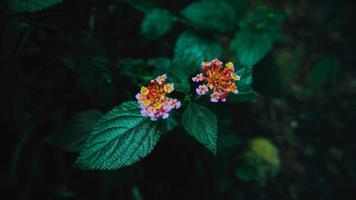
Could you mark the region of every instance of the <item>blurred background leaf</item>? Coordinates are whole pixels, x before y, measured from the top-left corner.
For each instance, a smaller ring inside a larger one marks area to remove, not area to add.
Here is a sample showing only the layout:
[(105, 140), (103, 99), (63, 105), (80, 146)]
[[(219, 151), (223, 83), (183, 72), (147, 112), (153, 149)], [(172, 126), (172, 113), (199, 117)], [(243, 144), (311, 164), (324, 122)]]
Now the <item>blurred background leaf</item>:
[(272, 39), (267, 33), (259, 32), (253, 32), (246, 30), (241, 30), (236, 36), (234, 40), (233, 46), (236, 50), (237, 54), (237, 58), (242, 66), (253, 66), (259, 61), (271, 50), (272, 46)]
[(210, 38), (205, 38), (195, 33), (189, 31), (187, 32), (183, 32), (178, 38), (175, 45), (174, 52), (174, 56), (176, 59), (183, 60), (191, 65), (193, 68), (184, 70), (191, 72), (189, 73), (194, 73), (194, 71), (199, 70), (201, 62), (208, 60), (212, 60), (212, 59), (220, 57), (222, 53), (222, 47), (220, 43)]
[(17, 12), (34, 12), (43, 10), (56, 5), (62, 2), (64, 0), (6, 0), (7, 6), (7, 7), (10, 11)]
[(235, 13), (231, 6), (224, 1), (198, 1), (194, 2), (188, 6), (182, 11), (182, 15), (184, 16), (192, 22), (194, 26), (201, 29), (219, 32), (226, 32), (231, 30), (234, 26)]
[(162, 9), (155, 9), (151, 11), (147, 13), (146, 13), (145, 17), (142, 22), (141, 27), (141, 33), (143, 37), (148, 39), (149, 40), (155, 39), (165, 34), (170, 31), (173, 25), (174, 21), (174, 17), (169, 11)]

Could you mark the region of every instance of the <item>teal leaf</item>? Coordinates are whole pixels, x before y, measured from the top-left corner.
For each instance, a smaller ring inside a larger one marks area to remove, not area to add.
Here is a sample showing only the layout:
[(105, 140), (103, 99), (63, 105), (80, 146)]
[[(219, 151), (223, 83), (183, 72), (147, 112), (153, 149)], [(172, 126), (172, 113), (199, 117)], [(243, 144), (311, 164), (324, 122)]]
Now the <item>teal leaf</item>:
[(236, 82), (237, 86), (239, 92), (236, 95), (232, 94), (228, 97), (230, 102), (240, 102), (249, 101), (255, 99), (258, 95), (258, 94), (252, 87), (253, 80), (252, 73), (252, 69), (254, 69), (250, 66), (246, 67), (243, 67), (236, 72), (236, 74), (240, 76), (240, 81), (238, 81)]
[(76, 152), (80, 152), (84, 145), (86, 140), (89, 136), (91, 130), (96, 123), (102, 116), (102, 112), (99, 110), (89, 110), (73, 115), (63, 126), (58, 133), (49, 138), (49, 143), (54, 145), (62, 149), (69, 151)]
[(272, 39), (268, 33), (260, 32), (254, 32), (247, 30), (241, 30), (236, 36), (233, 44), (235, 48), (237, 53), (237, 57), (240, 63), (244, 66), (253, 66), (259, 61), (271, 50), (272, 46)]
[(282, 11), (275, 11), (265, 6), (259, 6), (253, 11), (244, 19), (240, 21), (239, 25), (241, 29), (258, 30), (268, 31), (272, 28), (273, 29), (280, 26), (285, 20), (286, 18), (286, 14)]
[(213, 112), (208, 109), (193, 102), (191, 102), (185, 110), (182, 116), (182, 123), (186, 131), (206, 147), (213, 153), (216, 154), (217, 148), (217, 135), (218, 129), (217, 122), (217, 118)]
[(200, 68), (201, 62), (214, 59), (215, 58), (219, 58), (221, 55), (223, 50), (221, 44), (217, 41), (212, 39), (206, 38), (192, 32), (187, 31), (181, 34), (177, 39), (174, 51), (174, 56), (176, 60), (180, 60), (185, 62), (185, 66), (183, 69), (188, 72), (192, 73)]
[(175, 89), (176, 91), (186, 93), (186, 94), (190, 92), (190, 85), (188, 79), (188, 78), (192, 72), (191, 72), (190, 68), (192, 67), (192, 63), (188, 62), (188, 60), (184, 60), (177, 58), (172, 60), (167, 58), (157, 58), (155, 59), (151, 59), (148, 61), (148, 65), (152, 65), (156, 67), (155, 68), (154, 75), (156, 76), (164, 74), (167, 74), (168, 78), (168, 81), (174, 83)]
[(225, 0), (225, 2), (229, 4), (230, 7), (234, 10), (235, 16), (234, 22), (235, 24), (239, 24), (239, 23), (244, 16), (245, 16), (248, 9), (248, 0)]
[(158, 37), (162, 36), (171, 30), (174, 20), (174, 16), (168, 11), (163, 9), (159, 9), (157, 8), (153, 10), (147, 13), (146, 13), (145, 17), (142, 22), (141, 27), (141, 33), (146, 39), (151, 40), (158, 38)]
[(76, 162), (77, 166), (82, 169), (101, 169), (112, 170), (133, 164), (149, 154), (160, 139), (160, 131), (158, 122), (152, 122), (149, 118), (141, 116), (138, 103), (134, 101), (130, 101), (122, 104), (103, 116), (94, 127), (87, 141)]
[(324, 84), (328, 83), (331, 85), (335, 85), (337, 82), (337, 76), (339, 73), (340, 69), (340, 65), (337, 59), (331, 57), (323, 56), (314, 64), (307, 77), (308, 83), (312, 85), (313, 86), (321, 86)]
[(235, 13), (233, 9), (230, 5), (223, 1), (198, 1), (191, 4), (182, 11), (182, 15), (187, 18), (191, 22), (192, 22), (194, 26), (201, 29), (221, 32), (225, 32), (230, 30), (234, 27), (235, 23), (234, 18), (235, 20)]
[(34, 12), (43, 10), (54, 6), (62, 2), (64, 0), (7, 0), (6, 4), (8, 9), (13, 12)]

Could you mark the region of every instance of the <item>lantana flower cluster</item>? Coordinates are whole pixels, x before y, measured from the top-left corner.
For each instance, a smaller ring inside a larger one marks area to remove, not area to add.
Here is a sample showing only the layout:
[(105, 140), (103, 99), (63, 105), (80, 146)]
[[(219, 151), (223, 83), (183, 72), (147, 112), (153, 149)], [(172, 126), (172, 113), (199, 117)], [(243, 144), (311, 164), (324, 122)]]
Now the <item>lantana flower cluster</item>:
[(159, 76), (153, 80), (151, 80), (150, 84), (146, 87), (141, 87), (140, 92), (135, 96), (140, 105), (141, 111), (142, 116), (146, 116), (151, 118), (151, 120), (155, 121), (160, 118), (165, 119), (169, 117), (169, 113), (171, 110), (180, 108), (181, 104), (177, 99), (173, 98), (169, 98), (167, 95), (174, 91), (174, 84), (170, 83), (164, 84), (167, 78), (166, 74), (162, 74), (164, 75)]
[(223, 62), (217, 59), (215, 59), (209, 62), (203, 62), (201, 65), (203, 72), (198, 74), (191, 79), (195, 82), (204, 82), (196, 88), (196, 93), (199, 95), (204, 95), (211, 91), (210, 98), (211, 102), (225, 102), (227, 97), (229, 93), (238, 94), (238, 89), (235, 82), (240, 80), (240, 76), (236, 75), (235, 72), (234, 64), (231, 62), (226, 63), (224, 68), (223, 66)]

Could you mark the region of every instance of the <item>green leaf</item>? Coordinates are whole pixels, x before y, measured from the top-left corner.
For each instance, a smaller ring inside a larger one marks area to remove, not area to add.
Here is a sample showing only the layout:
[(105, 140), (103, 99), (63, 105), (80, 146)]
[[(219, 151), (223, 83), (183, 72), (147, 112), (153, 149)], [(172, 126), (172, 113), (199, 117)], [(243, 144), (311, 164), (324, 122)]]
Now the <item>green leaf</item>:
[(187, 65), (182, 69), (192, 74), (195, 71), (200, 69), (201, 62), (217, 58), (221, 56), (223, 50), (221, 45), (219, 42), (212, 39), (202, 37), (192, 32), (187, 31), (181, 34), (178, 38), (175, 46), (174, 53), (174, 59), (182, 61)]
[(236, 36), (234, 40), (233, 44), (236, 49), (237, 55), (237, 57), (240, 63), (244, 66), (253, 66), (259, 61), (271, 50), (272, 46), (272, 39), (269, 34), (261, 32), (254, 32), (247, 30), (241, 30)]
[(186, 131), (191, 135), (198, 141), (208, 148), (212, 153), (216, 154), (217, 148), (217, 119), (214, 113), (202, 106), (193, 102), (191, 102), (185, 110), (182, 116), (182, 123)]
[(238, 25), (241, 20), (246, 14), (246, 12), (248, 8), (248, 0), (225, 0), (234, 11), (235, 15), (234, 23)]
[(157, 8), (153, 10), (147, 13), (146, 13), (145, 17), (142, 22), (141, 27), (141, 33), (146, 39), (150, 40), (155, 39), (165, 34), (171, 30), (174, 20), (174, 16), (168, 11), (163, 9), (159, 9)]
[(154, 58), (156, 59), (152, 59), (148, 60), (147, 64), (150, 65), (155, 66), (154, 76), (162, 75), (163, 74), (167, 74), (169, 82), (173, 82), (175, 87), (175, 91), (186, 93), (186, 94), (190, 92), (190, 86), (188, 78), (192, 72), (191, 71), (192, 63), (189, 63), (188, 60), (183, 60), (179, 58), (176, 58), (172, 60), (167, 58)]
[(194, 2), (182, 11), (182, 15), (191, 21), (193, 25), (201, 29), (221, 32), (225, 32), (230, 30), (234, 27), (235, 23), (234, 21), (235, 17), (235, 13), (233, 9), (232, 9), (230, 5), (223, 1), (197, 1), (199, 2)]
[(152, 122), (149, 118), (141, 116), (139, 106), (136, 101), (130, 101), (122, 104), (103, 116), (95, 126), (76, 162), (76, 164), (79, 168), (86, 169), (104, 169), (111, 170), (116, 169), (133, 164), (149, 154), (159, 140), (160, 135), (160, 131), (158, 122)]
[(60, 148), (68, 151), (77, 152), (81, 151), (93, 127), (96, 123), (102, 116), (102, 112), (99, 110), (89, 110), (73, 115), (64, 125), (59, 132), (59, 133), (49, 138), (49, 143), (54, 145)]
[(314, 86), (320, 86), (328, 82), (334, 86), (337, 82), (337, 78), (336, 80), (339, 70), (340, 72), (340, 65), (337, 59), (330, 57), (322, 56), (316, 63), (312, 68), (308, 75), (307, 79), (310, 84)]
[(237, 95), (231, 94), (229, 97), (229, 101), (234, 102), (239, 102), (248, 101), (252, 100), (258, 96), (258, 94), (257, 92), (253, 90), (252, 85), (253, 80), (252, 73), (252, 67), (250, 66), (248, 67), (244, 67), (240, 69), (235, 73), (240, 76), (240, 81), (237, 81), (237, 87), (239, 91)]
[(6, 4), (8, 9), (13, 12), (34, 12), (43, 10), (56, 5), (62, 2), (64, 0), (7, 0)]
[(239, 25), (241, 29), (257, 30), (270, 31), (271, 28), (274, 29), (278, 27), (284, 22), (286, 18), (286, 14), (282, 11), (274, 11), (269, 8), (266, 6), (259, 6), (249, 15), (244, 19), (240, 21)]

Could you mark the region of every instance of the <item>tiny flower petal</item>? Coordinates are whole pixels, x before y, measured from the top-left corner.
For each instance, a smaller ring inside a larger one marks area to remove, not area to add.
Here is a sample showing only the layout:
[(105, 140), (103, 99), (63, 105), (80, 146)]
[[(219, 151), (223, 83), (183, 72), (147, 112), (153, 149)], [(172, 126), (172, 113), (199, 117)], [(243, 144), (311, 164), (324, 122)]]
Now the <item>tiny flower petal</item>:
[(236, 81), (237, 79), (238, 81), (240, 77), (238, 76), (233, 72), (231, 72), (230, 75), (231, 78)]
[(155, 104), (153, 105), (155, 109), (160, 109), (162, 106), (163, 105), (159, 102), (155, 102), (157, 103), (153, 103)]
[(162, 74), (164, 75), (159, 76), (155, 79), (158, 84), (163, 84), (166, 79), (167, 79), (167, 75), (166, 74)]
[(241, 79), (242, 78), (238, 75), (236, 75), (237, 79), (237, 81), (240, 81)]
[(218, 92), (214, 92), (210, 95), (211, 98), (211, 102), (218, 102), (220, 98), (220, 94)]
[(193, 76), (192, 80), (195, 82), (199, 82), (204, 80), (204, 77), (202, 73), (197, 74), (194, 78)]
[(170, 92), (174, 91), (174, 84), (172, 83), (167, 83), (169, 84), (165, 84), (164, 87), (164, 91), (167, 93), (172, 93)]
[(138, 101), (139, 100), (141, 99), (141, 93), (137, 93), (135, 97)]
[(146, 110), (144, 109), (141, 110), (141, 115), (144, 116), (148, 116), (148, 114)]
[(221, 61), (216, 58), (215, 59), (211, 61), (211, 62), (214, 68), (215, 67), (221, 68), (223, 63)]
[(162, 119), (167, 119), (169, 117), (169, 113), (165, 113), (162, 115)]
[(210, 62), (202, 62), (201, 65), (203, 67), (210, 67), (212, 63)]
[(196, 87), (196, 92), (198, 95), (202, 95), (206, 94), (209, 90), (207, 86), (205, 85), (199, 85), (197, 89)]
[(175, 107), (177, 109), (179, 109), (181, 106), (181, 102), (179, 101), (177, 101)]
[(181, 104), (181, 102), (176, 99), (170, 99), (170, 103), (173, 109), (174, 108), (176, 109), (180, 108)]

